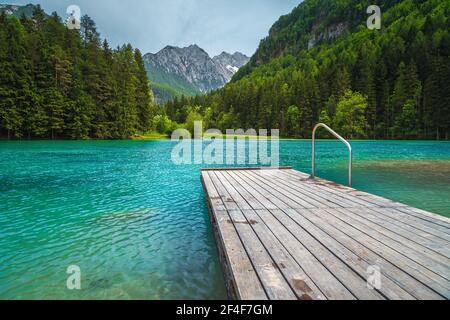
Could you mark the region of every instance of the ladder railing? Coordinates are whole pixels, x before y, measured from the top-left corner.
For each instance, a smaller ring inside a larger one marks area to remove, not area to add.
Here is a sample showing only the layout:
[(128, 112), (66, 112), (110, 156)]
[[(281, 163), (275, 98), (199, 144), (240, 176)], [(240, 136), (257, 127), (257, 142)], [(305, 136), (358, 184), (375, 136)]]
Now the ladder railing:
[(311, 178), (314, 179), (316, 175), (315, 174), (315, 162), (316, 154), (315, 156), (316, 135), (316, 131), (321, 127), (323, 127), (337, 138), (346, 145), (349, 151), (349, 161), (348, 172), (349, 186), (352, 187), (353, 181), (352, 175), (353, 167), (353, 159), (352, 148), (349, 142), (325, 124), (321, 123), (319, 123), (314, 127), (312, 139), (312, 173)]

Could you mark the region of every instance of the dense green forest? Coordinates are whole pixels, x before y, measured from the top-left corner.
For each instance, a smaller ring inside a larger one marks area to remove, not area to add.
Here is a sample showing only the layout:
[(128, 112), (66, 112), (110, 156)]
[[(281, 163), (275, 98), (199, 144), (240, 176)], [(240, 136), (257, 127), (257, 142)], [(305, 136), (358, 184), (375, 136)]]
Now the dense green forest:
[(184, 123), (189, 127), (194, 120), (204, 120), (209, 127), (225, 128), (278, 128), (283, 136), (305, 138), (310, 137), (313, 125), (320, 121), (329, 123), (348, 138), (405, 139), (449, 139), (450, 121), (450, 2), (441, 0), (397, 0), (377, 1), (382, 11), (382, 30), (368, 30), (366, 23), (369, 16), (365, 9), (375, 1), (353, 0), (305, 0), (288, 15), (282, 17), (273, 25), (267, 38), (263, 39), (251, 61), (237, 73), (230, 84), (217, 91), (205, 96), (176, 99), (166, 104), (165, 114), (160, 115), (158, 130), (169, 130), (174, 122)]
[(0, 18), (0, 138), (20, 138), (123, 139), (150, 130), (155, 109), (141, 53), (128, 45), (112, 50), (106, 41), (102, 41), (96, 29), (95, 23), (87, 16), (82, 17), (81, 30), (71, 30), (64, 25), (56, 13), (47, 16), (40, 7), (36, 6), (30, 18), (24, 15), (19, 18), (1, 13)]

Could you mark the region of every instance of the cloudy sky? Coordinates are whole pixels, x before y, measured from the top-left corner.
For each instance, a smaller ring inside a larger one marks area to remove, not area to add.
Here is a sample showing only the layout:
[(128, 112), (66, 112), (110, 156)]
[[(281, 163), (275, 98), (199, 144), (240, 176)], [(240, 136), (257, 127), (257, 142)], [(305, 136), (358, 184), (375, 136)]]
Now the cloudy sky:
[[(232, 53), (238, 51), (252, 56), (258, 45), (260, 40), (266, 36), (271, 25), (277, 20), (279, 16), (288, 13), (302, 1), (300, 0), (37, 0), (12, 0), (11, 3), (19, 4), (38, 3), (49, 13), (56, 11), (59, 15), (64, 17), (68, 6), (74, 4), (80, 7), (82, 14), (87, 14), (94, 19), (102, 36), (108, 39), (113, 46), (129, 42), (143, 52), (156, 52), (167, 45), (186, 46), (194, 43), (205, 49), (212, 56), (225, 51)], [(8, 3), (8, 0), (0, 0), (1, 3)]]

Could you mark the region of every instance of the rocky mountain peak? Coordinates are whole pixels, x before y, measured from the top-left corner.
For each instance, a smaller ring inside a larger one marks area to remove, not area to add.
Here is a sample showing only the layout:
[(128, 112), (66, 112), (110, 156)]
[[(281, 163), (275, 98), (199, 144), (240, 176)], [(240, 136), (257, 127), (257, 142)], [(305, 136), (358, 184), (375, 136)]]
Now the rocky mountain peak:
[(19, 19), (23, 13), (26, 17), (30, 17), (35, 7), (35, 5), (31, 4), (24, 5), (6, 4), (0, 3), (0, 13), (4, 12), (6, 15), (11, 16), (15, 16)]
[(224, 52), (215, 57), (211, 58), (207, 52), (195, 44), (191, 45), (183, 48), (172, 46), (167, 46), (155, 54), (150, 53), (145, 55), (144, 59), (150, 80), (155, 82), (173, 87), (174, 81), (178, 87), (180, 82), (184, 82), (183, 86), (193, 87), (199, 93), (205, 93), (222, 87), (231, 80), (232, 76), (245, 64), (250, 60), (243, 54), (238, 52), (231, 54)]

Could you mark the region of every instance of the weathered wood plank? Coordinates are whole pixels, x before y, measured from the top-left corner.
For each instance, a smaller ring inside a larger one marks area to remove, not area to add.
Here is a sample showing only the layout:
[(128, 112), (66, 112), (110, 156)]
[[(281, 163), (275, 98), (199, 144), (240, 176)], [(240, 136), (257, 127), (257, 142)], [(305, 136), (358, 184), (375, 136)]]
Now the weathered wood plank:
[[(380, 202), (383, 203), (383, 207), (369, 206), (373, 210), (375, 210), (380, 213), (387, 216), (388, 220), (391, 219), (397, 220), (404, 224), (406, 223), (412, 227), (414, 227), (426, 232), (430, 235), (434, 235), (447, 241), (449, 241), (449, 235), (450, 229), (446, 228), (445, 226), (433, 224), (433, 223), (429, 221), (425, 221), (414, 216), (409, 216), (404, 212), (408, 212), (409, 208), (401, 204), (395, 203), (393, 208), (385, 209), (385, 203)], [(340, 190), (343, 188), (347, 188), (342, 186), (337, 190), (333, 190), (333, 193), (337, 195), (339, 192), (344, 195), (342, 195), (342, 199), (346, 198), (350, 199), (345, 193)], [(354, 199), (355, 197), (352, 196), (355, 202), (352, 206), (345, 205), (342, 207), (354, 207), (358, 204), (362, 204), (361, 199)], [(279, 173), (285, 176), (290, 174), (291, 170), (284, 171)], [(330, 187), (324, 187), (325, 191), (329, 191)], [(384, 199), (388, 203), (394, 203), (390, 200)], [(371, 197), (376, 197), (373, 195), (366, 194)], [(298, 175), (304, 177), (303, 173)], [(297, 186), (299, 183), (293, 183)], [(289, 183), (292, 183), (290, 180)]]
[(301, 184), (291, 180), (287, 180), (280, 175), (272, 172), (265, 172), (261, 175), (259, 172), (255, 173), (265, 179), (272, 185), (287, 193), (291, 193), (297, 196), (305, 199), (316, 207), (319, 208), (343, 207), (342, 202), (337, 199), (331, 199), (327, 197), (323, 197), (317, 194), (313, 193), (307, 189)]
[[(294, 258), (305, 268), (305, 272), (313, 279), (314, 283), (318, 286), (328, 299), (353, 299), (353, 295), (346, 289), (342, 285), (325, 267), (317, 264), (318, 260), (310, 253), (308, 249), (303, 246), (285, 227), (272, 217), (268, 210), (256, 210), (258, 215), (266, 224), (273, 233), (292, 254), (295, 253)], [(251, 180), (246, 182), (241, 180), (240, 187), (247, 191), (259, 192), (267, 195), (269, 193), (264, 189), (257, 190), (250, 187), (251, 183)], [(382, 297), (375, 294), (370, 294), (370, 293), (365, 295), (373, 299)], [(265, 202), (267, 205), (267, 198)]]
[[(222, 178), (226, 180), (240, 195), (241, 197), (245, 199), (245, 200), (251, 208), (256, 210), (263, 209), (265, 208), (263, 204), (251, 193), (241, 187), (240, 188), (240, 183), (233, 179), (233, 177), (227, 172), (223, 172), (222, 174)], [(243, 209), (243, 207), (240, 208)]]
[(202, 169), (203, 172), (214, 171), (254, 171), (273, 170), (290, 170), (293, 168), (290, 166), (281, 166), (276, 168), (270, 167), (239, 167), (219, 168), (206, 168)]
[[(446, 259), (434, 252), (430, 251), (423, 247), (422, 247), (406, 238), (390, 233), (383, 232), (383, 228), (376, 226), (368, 227), (367, 224), (361, 222), (356, 215), (348, 214), (350, 213), (349, 209), (328, 210), (328, 212), (332, 214), (342, 221), (346, 222), (362, 232), (382, 242), (388, 246), (440, 275), (448, 280), (450, 279), (450, 260)], [(361, 209), (353, 209), (357, 211)]]
[(271, 212), (275, 218), (297, 238), (314, 257), (342, 283), (345, 283), (345, 286), (356, 298), (368, 300), (379, 299), (384, 299), (377, 291), (367, 288), (367, 280), (356, 273), (325, 247), (298, 224), (297, 224), (284, 212), (280, 210), (272, 210)]
[[(406, 205), (387, 199), (371, 194), (364, 192), (345, 186), (319, 178), (311, 179), (306, 178), (305, 183), (315, 186), (319, 189), (326, 191), (360, 204), (370, 207), (372, 206), (387, 207), (402, 207), (406, 206)], [(303, 179), (310, 176), (303, 173), (293, 170), (286, 170), (281, 173), (286, 174)]]
[[(296, 299), (296, 296), (282, 275), (280, 271), (252, 229), (249, 223), (241, 213), (239, 206), (249, 208), (248, 204), (242, 198), (223, 178), (219, 172), (209, 172), (210, 175), (217, 175), (213, 180), (218, 191), (224, 198), (233, 200), (232, 203), (237, 205), (237, 207), (229, 211), (230, 218), (229, 223), (233, 224), (236, 229), (246, 251), (269, 299), (286, 300)], [(220, 177), (224, 180), (219, 180)]]
[(242, 243), (232, 223), (230, 223), (231, 219), (226, 211), (217, 211), (217, 220), (218, 228), (220, 231), (221, 242), (229, 264), (234, 283), (234, 288), (239, 299), (244, 300), (265, 300), (268, 298), (249, 257), (246, 252)]
[(370, 203), (353, 196), (346, 193), (340, 193), (337, 191), (328, 188), (321, 185), (316, 181), (309, 178), (300, 177), (294, 176), (288, 169), (284, 172), (280, 172), (279, 175), (284, 177), (286, 182), (288, 182), (297, 188), (305, 189), (310, 192), (315, 194), (319, 197), (335, 203), (341, 207), (352, 207), (356, 205), (364, 206), (368, 207), (377, 206), (376, 204)]
[(421, 244), (421, 245), (442, 255), (448, 259), (450, 256), (450, 248), (445, 244), (438, 242), (432, 240), (428, 238), (429, 235), (407, 227), (409, 226), (400, 225), (387, 221), (381, 217), (376, 212), (369, 209), (355, 208), (348, 208), (350, 212), (352, 212), (359, 215), (368, 222), (372, 222), (383, 227), (388, 230), (399, 235)]
[[(204, 187), (221, 259), (226, 268), (225, 276), (232, 285), (236, 299), (436, 299), (450, 298), (450, 247), (450, 219), (443, 217), (390, 200), (321, 179), (308, 179), (309, 175), (288, 168), (276, 169), (271, 168), (255, 169), (236, 168), (232, 169), (210, 169), (202, 171), (202, 182)], [(375, 290), (367, 288), (367, 269), (375, 265), (381, 265), (382, 287)]]
[(274, 262), (261, 242), (251, 227), (250, 224), (240, 210), (234, 210), (230, 212), (232, 223), (237, 230), (245, 249), (247, 252), (252, 262), (254, 268), (269, 298), (269, 299), (284, 300), (295, 300), (297, 297), (283, 276), (279, 269), (277, 264)]
[(404, 234), (392, 232), (392, 231), (382, 225), (379, 225), (370, 221), (370, 220), (362, 218), (363, 217), (357, 213), (363, 212), (362, 208), (348, 208), (345, 210), (337, 210), (333, 212), (337, 214), (342, 214), (341, 217), (347, 217), (352, 219), (352, 225), (357, 226), (361, 230), (368, 231), (372, 236), (377, 237), (381, 235), (386, 236), (392, 239), (405, 246), (423, 254), (426, 258), (431, 259), (430, 263), (431, 262), (435, 261), (447, 267), (447, 269), (450, 268), (450, 259), (441, 254), (439, 251), (435, 251), (427, 247), (421, 243), (414, 241), (416, 239), (411, 238)]
[(302, 267), (308, 275), (325, 295), (327, 299), (338, 300), (344, 299), (349, 300), (354, 300), (355, 298), (353, 294), (310, 252), (291, 232), (285, 232), (286, 227), (275, 218), (272, 213), (266, 210), (260, 210), (256, 212), (259, 216), (291, 254), (294, 258)]
[[(257, 190), (252, 185), (248, 185), (248, 187), (243, 189), (245, 190), (250, 194), (260, 203), (263, 208), (262, 209), (266, 208), (267, 209), (277, 209), (278, 207), (275, 202), (274, 204), (267, 198)], [(230, 176), (238, 185), (242, 186), (246, 184), (246, 182), (241, 177), (234, 172), (227, 172), (228, 176)]]
[[(326, 218), (327, 220), (357, 241), (363, 244), (368, 248), (375, 252), (393, 264), (397, 266), (417, 279), (443, 296), (450, 298), (450, 285), (446, 279), (422, 266), (409, 258), (392, 249), (378, 240), (373, 238), (358, 230), (352, 226), (339, 220), (330, 214)], [(318, 212), (310, 211), (319, 216), (324, 211)], [(326, 209), (327, 213), (333, 209)]]
[(391, 263), (382, 256), (378, 254), (374, 251), (366, 247), (364, 244), (357, 241), (345, 233), (338, 227), (324, 218), (319, 214), (315, 214), (306, 210), (297, 210), (297, 212), (310, 221), (341, 244), (367, 262), (370, 266), (382, 266), (382, 273), (389, 276), (396, 283), (412, 295), (418, 299), (438, 299), (442, 297), (429, 288), (421, 283), (404, 271)]
[(249, 172), (240, 172), (241, 175), (246, 177), (250, 181), (261, 190), (265, 190), (264, 193), (269, 195), (269, 199), (275, 198), (279, 200), (288, 208), (314, 208), (316, 207), (307, 202), (303, 200), (298, 198), (294, 200), (290, 198), (282, 192), (278, 191), (278, 189), (271, 188), (266, 181), (260, 179), (256, 176)]
[(447, 228), (450, 228), (450, 223), (448, 218), (440, 216), (436, 214), (432, 213), (416, 208), (412, 207), (408, 207), (404, 208), (402, 207), (398, 207), (400, 208), (396, 208), (396, 210), (409, 214), (433, 223), (441, 225)]
[[(238, 172), (234, 172), (235, 176), (239, 176), (243, 184), (247, 185), (251, 185), (253, 190), (255, 190), (258, 194), (262, 195), (265, 199), (263, 203), (266, 208), (272, 207), (275, 205), (274, 209), (279, 208), (288, 208), (295, 207), (293, 208), (301, 207), (300, 205), (289, 200), (285, 202), (277, 197), (272, 197), (270, 193), (268, 192), (257, 183), (254, 183), (244, 172), (240, 171)], [(281, 198), (284, 198), (281, 194)]]
[(226, 210), (221, 198), (213, 184), (211, 179), (208, 173), (206, 172), (202, 172), (202, 180), (205, 190), (207, 191), (206, 194), (207, 199), (210, 205), (213, 210), (221, 211), (225, 211)]
[[(248, 222), (258, 235), (264, 245), (267, 249), (270, 255), (274, 257), (274, 261), (280, 268), (285, 277), (300, 299), (326, 299), (323, 294), (315, 284), (307, 275), (299, 264), (295, 261), (281, 242), (276, 237), (264, 223), (259, 216), (254, 210), (242, 210)], [(252, 199), (252, 195), (237, 180), (233, 180), (232, 176), (228, 174), (228, 183), (233, 183), (233, 188), (247, 199)], [(280, 232), (287, 232), (283, 228)], [(257, 206), (263, 206), (260, 202)], [(272, 223), (271, 228), (275, 227)], [(254, 189), (250, 191), (255, 191)]]
[[(261, 300), (267, 300), (268, 298), (247, 254), (244, 249), (241, 241), (233, 225), (229, 223), (230, 219), (227, 211), (213, 209), (212, 216), (213, 226), (220, 253), (223, 257), (223, 261), (226, 266), (225, 274), (232, 283), (229, 294), (234, 295), (239, 299), (244, 300), (250, 300), (254, 299)], [(202, 181), (206, 189), (208, 199), (217, 197), (218, 193), (211, 181), (208, 174), (202, 174)]]
[[(332, 252), (362, 277), (367, 279), (368, 275), (367, 271), (373, 264), (374, 258), (370, 259), (366, 253), (366, 250), (361, 250), (362, 245), (356, 244), (357, 248), (356, 253), (350, 250), (333, 237), (337, 236), (333, 233), (328, 234), (319, 227), (302, 215), (303, 210), (287, 210), (286, 213), (289, 216), (306, 230)], [(389, 299), (398, 300), (396, 299), (409, 300), (415, 299), (412, 295), (407, 292), (408, 287), (401, 285), (397, 282), (399, 278), (408, 278), (407, 274), (402, 273), (401, 271), (395, 268), (390, 268), (387, 270), (381, 270), (383, 276), (382, 280), (383, 284), (379, 290), (381, 293)], [(418, 285), (417, 281), (410, 277), (406, 282), (409, 283), (409, 291), (413, 291)], [(353, 250), (355, 245), (349, 247)]]
[(392, 218), (417, 229), (421, 230), (440, 238), (446, 241), (450, 246), (450, 238), (449, 229), (444, 227), (437, 224), (431, 224), (430, 222), (417, 218), (416, 217), (397, 210), (394, 208), (374, 208), (374, 210), (380, 213), (386, 217)]
[(289, 252), (264, 223), (256, 213), (254, 210), (245, 210), (243, 213), (271, 256), (273, 260), (285, 277), (287, 281), (295, 292), (300, 300), (321, 300), (326, 299), (322, 292), (320, 290), (305, 272), (301, 266), (295, 260), (290, 254)]

